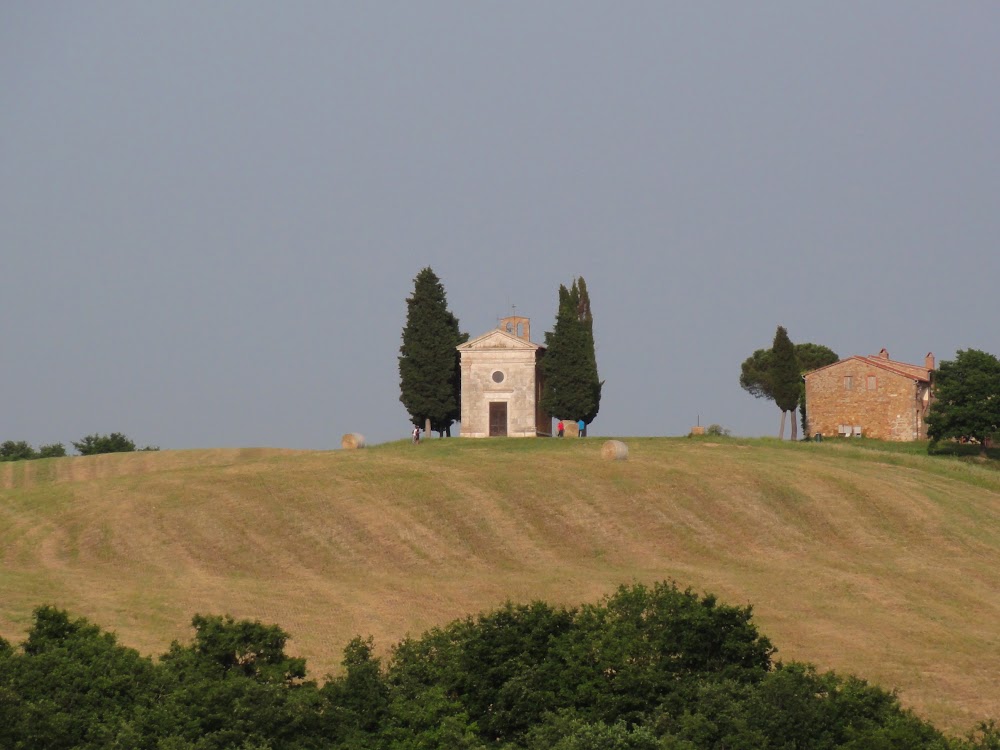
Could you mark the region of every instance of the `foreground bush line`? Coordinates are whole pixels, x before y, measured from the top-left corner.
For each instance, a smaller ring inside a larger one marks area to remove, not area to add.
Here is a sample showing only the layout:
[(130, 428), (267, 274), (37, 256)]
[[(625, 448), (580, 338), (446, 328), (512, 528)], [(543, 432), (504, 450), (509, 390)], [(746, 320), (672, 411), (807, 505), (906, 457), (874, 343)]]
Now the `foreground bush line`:
[(288, 635), (276, 626), (218, 616), (194, 616), (194, 641), (186, 646), (176, 642), (156, 661), (118, 644), (114, 635), (47, 605), (36, 610), (27, 639), (16, 648), (0, 638), (0, 748), (147, 748), (151, 750), (263, 750), (328, 748), (416, 750), (425, 748), (531, 750), (694, 750), (702, 748), (754, 748), (998, 750), (1000, 729), (986, 724), (969, 738), (950, 738), (901, 707), (895, 695), (857, 678), (819, 672), (807, 664), (775, 662), (773, 645), (751, 623), (751, 608), (729, 606), (666, 582), (651, 586), (625, 586), (596, 604), (567, 609), (536, 601), (467, 617), (395, 645), (385, 663), (374, 656), (372, 639), (355, 638), (345, 647), (342, 673), (321, 685), (307, 678), (305, 662), (284, 653)]

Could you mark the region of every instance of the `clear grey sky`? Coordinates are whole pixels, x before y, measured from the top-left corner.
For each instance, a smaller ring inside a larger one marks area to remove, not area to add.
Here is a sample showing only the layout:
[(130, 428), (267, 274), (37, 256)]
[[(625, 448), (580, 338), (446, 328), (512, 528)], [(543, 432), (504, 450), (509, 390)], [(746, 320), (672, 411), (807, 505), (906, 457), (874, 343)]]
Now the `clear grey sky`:
[(988, 2), (693, 3), (689, 2), (247, 2), (7, 2), (0, 11), (0, 310), (3, 319), (0, 439), (69, 443), (89, 433), (119, 431), (166, 449), (225, 446), (336, 447), (344, 432), (358, 431), (374, 442), (407, 437), (407, 416), (398, 400), (397, 349), (415, 274), (429, 264), (441, 278), (463, 329), (476, 337), (513, 306), (531, 318), (536, 341), (554, 322), (558, 286), (582, 274), (591, 292), (600, 375), (607, 381), (593, 435), (685, 434), (699, 417), (746, 435), (775, 434), (779, 411), (738, 388), (739, 363), (785, 325), (794, 341), (826, 344), (843, 356), (888, 348), (892, 357), (919, 363), (929, 350), (943, 360), (970, 346), (1000, 354), (997, 289), (1000, 268), (1000, 4)]

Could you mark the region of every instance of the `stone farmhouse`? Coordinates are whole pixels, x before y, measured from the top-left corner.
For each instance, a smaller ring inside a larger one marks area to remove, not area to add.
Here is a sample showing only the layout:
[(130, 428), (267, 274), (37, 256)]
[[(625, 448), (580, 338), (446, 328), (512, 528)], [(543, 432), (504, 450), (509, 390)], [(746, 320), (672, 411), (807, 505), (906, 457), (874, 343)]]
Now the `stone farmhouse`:
[(530, 341), (530, 322), (528, 318), (512, 316), (501, 320), (497, 328), (457, 347), (461, 364), (461, 437), (523, 437), (552, 436), (552, 419), (540, 406), (543, 382), (540, 363), (545, 353), (545, 347)]
[(926, 419), (933, 398), (931, 384), (935, 363), (933, 354), (927, 354), (923, 365), (914, 365), (892, 360), (884, 347), (878, 355), (850, 357), (804, 374), (808, 434), (830, 436), (860, 436), (893, 441), (909, 441), (927, 439)]

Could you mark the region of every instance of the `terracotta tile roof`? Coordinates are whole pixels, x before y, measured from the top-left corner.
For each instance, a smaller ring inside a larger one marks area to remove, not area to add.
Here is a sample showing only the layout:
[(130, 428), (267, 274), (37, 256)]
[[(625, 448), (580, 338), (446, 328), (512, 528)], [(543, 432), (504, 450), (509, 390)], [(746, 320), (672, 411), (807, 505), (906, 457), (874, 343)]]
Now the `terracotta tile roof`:
[(931, 370), (924, 366), (916, 365), (885, 359), (876, 355), (871, 356), (856, 356), (855, 359), (862, 360), (873, 366), (894, 372), (924, 382), (929, 382)]
[(859, 361), (871, 366), (897, 374), (907, 378), (922, 382), (930, 382), (930, 376), (931, 370), (924, 366), (910, 364), (887, 359), (877, 355), (866, 356), (862, 355), (855, 355), (820, 368), (804, 373), (803, 378), (830, 367), (834, 367), (848, 361), (853, 360)]

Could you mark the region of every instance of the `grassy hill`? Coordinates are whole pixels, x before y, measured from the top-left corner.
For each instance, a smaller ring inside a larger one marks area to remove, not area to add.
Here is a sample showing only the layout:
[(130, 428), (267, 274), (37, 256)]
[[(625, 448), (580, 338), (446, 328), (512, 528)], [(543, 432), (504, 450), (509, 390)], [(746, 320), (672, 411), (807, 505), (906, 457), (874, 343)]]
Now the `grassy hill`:
[(225, 613), (279, 624), (293, 635), (292, 652), (307, 657), (311, 674), (318, 677), (337, 669), (343, 646), (354, 634), (373, 635), (384, 650), (404, 635), (513, 599), (575, 604), (598, 599), (621, 583), (671, 578), (734, 604), (753, 603), (757, 622), (786, 659), (799, 659), (899, 688), (902, 701), (943, 728), (962, 732), (986, 717), (1000, 717), (1000, 471), (975, 462), (878, 450), (830, 441), (818, 444), (682, 439), (629, 439), (628, 462), (601, 461), (599, 440), (430, 440), (419, 446), (396, 443), (350, 452), (251, 450), (178, 451), (107, 455), (0, 464), (0, 634), (15, 643), (23, 638), (34, 606), (49, 602), (91, 619), (145, 654), (161, 654), (173, 639), (189, 640), (193, 613)]

